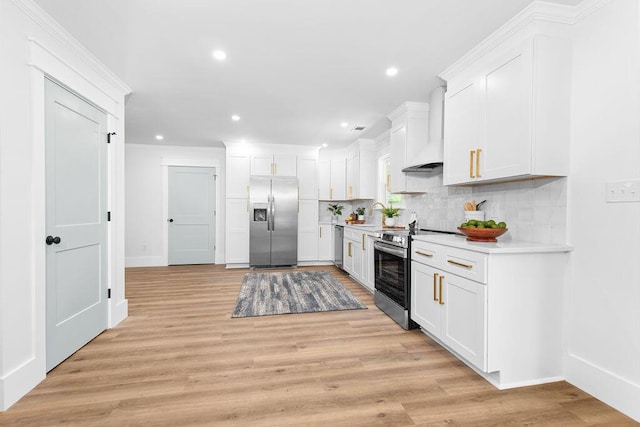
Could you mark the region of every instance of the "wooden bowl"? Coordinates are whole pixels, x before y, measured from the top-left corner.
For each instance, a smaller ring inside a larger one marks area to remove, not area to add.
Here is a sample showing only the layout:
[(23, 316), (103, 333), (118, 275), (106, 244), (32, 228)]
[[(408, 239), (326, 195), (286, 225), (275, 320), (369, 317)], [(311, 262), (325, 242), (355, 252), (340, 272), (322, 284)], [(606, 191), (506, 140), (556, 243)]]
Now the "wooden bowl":
[(497, 242), (497, 237), (501, 236), (509, 229), (505, 228), (468, 228), (458, 227), (458, 230), (467, 236), (467, 241), (484, 242)]

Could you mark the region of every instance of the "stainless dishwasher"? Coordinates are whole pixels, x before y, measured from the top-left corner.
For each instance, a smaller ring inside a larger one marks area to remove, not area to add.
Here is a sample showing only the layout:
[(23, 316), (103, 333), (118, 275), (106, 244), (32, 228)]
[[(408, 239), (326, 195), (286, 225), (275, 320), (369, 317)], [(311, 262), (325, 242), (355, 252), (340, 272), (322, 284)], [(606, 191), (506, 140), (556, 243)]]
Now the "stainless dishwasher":
[(334, 227), (334, 265), (339, 268), (343, 270), (343, 246), (344, 226), (335, 224)]

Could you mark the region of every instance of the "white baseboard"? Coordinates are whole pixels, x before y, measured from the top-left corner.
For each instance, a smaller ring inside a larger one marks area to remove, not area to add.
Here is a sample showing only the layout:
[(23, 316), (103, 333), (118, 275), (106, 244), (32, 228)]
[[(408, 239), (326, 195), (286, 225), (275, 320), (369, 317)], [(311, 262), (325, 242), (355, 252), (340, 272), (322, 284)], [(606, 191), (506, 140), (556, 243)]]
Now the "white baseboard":
[(125, 267), (146, 267), (165, 266), (167, 265), (162, 256), (150, 256), (146, 257), (125, 257)]
[(44, 362), (33, 358), (0, 379), (0, 411), (6, 411), (15, 403), (40, 383), (46, 376), (46, 368)]
[(108, 327), (112, 328), (116, 326), (125, 319), (127, 318), (128, 314), (128, 300), (126, 299), (116, 304), (114, 304), (110, 312), (109, 323)]
[(244, 268), (249, 268), (249, 264), (247, 263), (230, 263), (232, 264), (227, 263), (226, 266), (227, 269)]
[(565, 376), (567, 381), (637, 421), (640, 422), (640, 385), (619, 376), (584, 359), (574, 354), (570, 354), (566, 357), (565, 364)]

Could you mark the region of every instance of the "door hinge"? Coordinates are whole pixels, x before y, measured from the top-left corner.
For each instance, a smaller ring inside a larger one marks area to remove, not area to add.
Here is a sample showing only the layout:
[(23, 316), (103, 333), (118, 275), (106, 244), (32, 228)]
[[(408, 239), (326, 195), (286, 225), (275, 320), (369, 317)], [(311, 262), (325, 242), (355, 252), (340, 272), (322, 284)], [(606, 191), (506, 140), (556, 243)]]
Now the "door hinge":
[(111, 213), (109, 210), (107, 213), (107, 221), (110, 222), (111, 220)]
[(111, 144), (111, 138), (112, 134), (114, 137), (116, 134), (116, 132), (109, 132), (111, 133), (107, 133), (107, 143)]
[(108, 288), (108, 292), (107, 295), (108, 299), (111, 299), (111, 290), (112, 289)]

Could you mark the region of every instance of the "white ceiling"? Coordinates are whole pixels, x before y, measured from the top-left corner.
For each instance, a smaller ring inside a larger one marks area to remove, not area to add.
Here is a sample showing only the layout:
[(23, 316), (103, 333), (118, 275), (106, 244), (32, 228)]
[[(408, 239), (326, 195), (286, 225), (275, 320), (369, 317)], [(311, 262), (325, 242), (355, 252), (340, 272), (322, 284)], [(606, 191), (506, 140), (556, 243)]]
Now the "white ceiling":
[[(342, 147), (363, 134), (350, 130), (355, 125), (366, 125), (365, 136), (375, 136), (387, 127), (386, 115), (404, 101), (426, 101), (430, 90), (439, 85), (437, 74), (526, 6), (532, 0), (35, 0), (42, 7), (134, 90), (126, 102), (126, 133), (128, 143), (210, 146), (222, 146), (222, 142), (240, 141), (311, 145), (327, 143), (332, 147)], [(212, 56), (213, 49), (224, 49), (229, 57), (223, 63), (215, 61)], [(393, 79), (385, 76), (385, 69), (393, 65), (400, 70)], [(555, 4), (576, 4), (580, 0), (554, 0)], [(238, 123), (231, 120), (233, 113), (242, 116)], [(162, 142), (154, 140), (157, 133), (165, 136)], [(348, 128), (339, 127), (344, 120), (350, 124)]]

